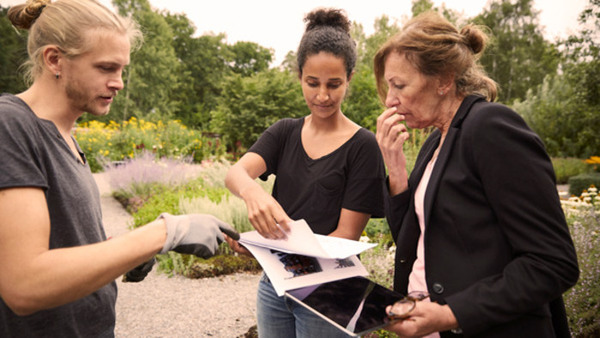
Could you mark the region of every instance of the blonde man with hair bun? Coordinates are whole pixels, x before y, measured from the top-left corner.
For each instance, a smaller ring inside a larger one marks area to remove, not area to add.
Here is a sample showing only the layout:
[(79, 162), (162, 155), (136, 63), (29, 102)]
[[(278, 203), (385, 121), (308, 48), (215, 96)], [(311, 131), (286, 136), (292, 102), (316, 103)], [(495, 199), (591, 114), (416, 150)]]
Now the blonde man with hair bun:
[(0, 96), (0, 201), (0, 337), (37, 337), (42, 336), (65, 337), (113, 337), (115, 324), (116, 278), (124, 274), (126, 280), (137, 282), (143, 280), (152, 267), (155, 254), (173, 251), (210, 258), (224, 238), (222, 231), (237, 239), (237, 234), (229, 225), (209, 215), (197, 214), (176, 216), (164, 213), (155, 221), (119, 237), (107, 240), (103, 227), (99, 193), (84, 153), (70, 133), (78, 118), (85, 112), (98, 116), (108, 114), (113, 99), (123, 87), (122, 72), (129, 63), (131, 49), (139, 46), (142, 40), (141, 32), (134, 21), (119, 16), (94, 0), (35, 0), (9, 8), (8, 16), (15, 27), (29, 30), (28, 43), (29, 60), (25, 64), (31, 85), (27, 90), (16, 95), (4, 94)]

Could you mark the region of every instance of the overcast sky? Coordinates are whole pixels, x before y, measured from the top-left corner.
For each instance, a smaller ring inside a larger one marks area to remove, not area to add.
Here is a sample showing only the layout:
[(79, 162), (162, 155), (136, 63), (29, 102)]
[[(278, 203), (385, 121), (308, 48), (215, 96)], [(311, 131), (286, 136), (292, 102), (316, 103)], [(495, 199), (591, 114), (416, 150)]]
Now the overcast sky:
[[(303, 0), (299, 1), (269, 0), (149, 0), (154, 9), (167, 10), (173, 13), (185, 13), (197, 29), (197, 35), (208, 33), (226, 33), (229, 45), (239, 41), (251, 41), (275, 50), (275, 59), (273, 65), (279, 65), (289, 50), (296, 50), (304, 29), (303, 15), (318, 7), (333, 7), (345, 9), (351, 20), (362, 24), (367, 36), (372, 33), (375, 19), (385, 14), (400, 23), (410, 15), (411, 0), (371, 0), (367, 1), (329, 0)], [(534, 7), (541, 11), (540, 18), (547, 39), (553, 41), (558, 37), (565, 37), (577, 31), (577, 17), (588, 3), (588, 0), (534, 0)], [(446, 2), (446, 7), (463, 13), (465, 17), (472, 17), (482, 12), (489, 0), (470, 0), (452, 1), (432, 0), (437, 7)], [(0, 0), (3, 7), (25, 2), (23, 0)], [(103, 3), (112, 6), (110, 0), (99, 0)]]

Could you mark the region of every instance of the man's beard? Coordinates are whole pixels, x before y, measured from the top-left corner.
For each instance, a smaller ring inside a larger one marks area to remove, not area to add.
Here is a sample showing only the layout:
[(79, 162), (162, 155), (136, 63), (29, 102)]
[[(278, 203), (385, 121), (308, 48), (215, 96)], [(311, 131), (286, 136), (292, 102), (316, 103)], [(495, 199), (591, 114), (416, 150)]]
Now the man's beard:
[(84, 86), (72, 81), (69, 81), (66, 86), (66, 94), (72, 105), (76, 110), (89, 113), (95, 116), (102, 116), (108, 114), (110, 105), (106, 106), (100, 106), (99, 100), (100, 96), (89, 95)]

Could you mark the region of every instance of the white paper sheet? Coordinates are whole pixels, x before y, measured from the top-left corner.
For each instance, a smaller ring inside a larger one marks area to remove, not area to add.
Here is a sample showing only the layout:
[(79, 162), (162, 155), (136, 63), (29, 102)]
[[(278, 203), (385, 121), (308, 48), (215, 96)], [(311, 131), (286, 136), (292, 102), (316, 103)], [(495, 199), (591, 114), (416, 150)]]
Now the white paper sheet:
[(278, 240), (263, 238), (257, 231), (253, 231), (242, 233), (239, 242), (244, 245), (250, 245), (268, 248), (290, 253), (323, 258), (347, 258), (354, 255), (357, 255), (366, 250), (376, 246), (374, 243), (367, 243), (329, 236), (314, 234), (308, 225), (305, 220), (297, 220), (290, 224), (291, 232), (287, 234), (287, 239)]
[(301, 256), (252, 245), (246, 246), (258, 261), (269, 278), (278, 296), (283, 296), (285, 291), (347, 278), (357, 276), (367, 276), (368, 272), (356, 256), (340, 259), (335, 258), (331, 259), (317, 257)]
[(357, 257), (360, 253), (375, 246), (373, 243), (366, 243), (335, 237), (314, 234), (308, 225), (304, 220), (298, 220), (290, 224), (291, 231), (285, 240), (276, 240), (264, 238), (256, 231), (242, 233), (239, 242), (251, 252), (260, 264), (272, 283), (278, 295), (282, 296), (285, 291), (356, 276), (367, 276), (368, 272)]

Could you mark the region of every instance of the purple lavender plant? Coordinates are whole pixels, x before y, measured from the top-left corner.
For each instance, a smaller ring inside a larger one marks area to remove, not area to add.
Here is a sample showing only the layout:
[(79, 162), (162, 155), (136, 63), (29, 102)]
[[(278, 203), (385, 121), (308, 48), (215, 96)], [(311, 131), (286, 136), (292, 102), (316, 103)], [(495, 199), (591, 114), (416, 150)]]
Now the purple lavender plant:
[(178, 159), (164, 158), (157, 159), (151, 152), (144, 152), (133, 159), (117, 163), (113, 163), (106, 166), (105, 171), (108, 175), (110, 185), (114, 191), (119, 191), (135, 195), (139, 192), (138, 190), (153, 184), (160, 184), (170, 186), (175, 186), (183, 184), (198, 177), (203, 169), (201, 166), (193, 164), (191, 158)]

